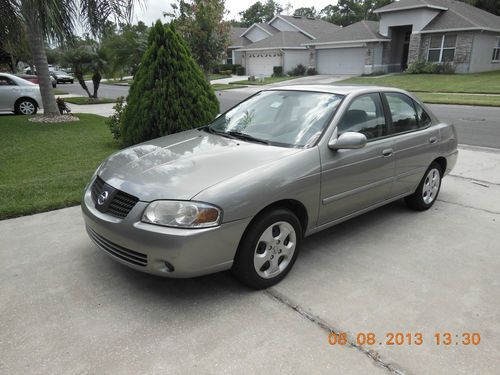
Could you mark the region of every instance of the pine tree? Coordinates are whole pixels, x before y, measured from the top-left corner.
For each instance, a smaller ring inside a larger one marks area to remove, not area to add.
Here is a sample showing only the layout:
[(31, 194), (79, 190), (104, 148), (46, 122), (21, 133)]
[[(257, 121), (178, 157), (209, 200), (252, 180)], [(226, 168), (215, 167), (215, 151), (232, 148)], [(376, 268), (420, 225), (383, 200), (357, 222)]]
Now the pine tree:
[(131, 145), (158, 137), (186, 130), (207, 124), (213, 120), (219, 111), (219, 103), (211, 86), (205, 78), (203, 73), (192, 57), (184, 41), (176, 31), (173, 25), (165, 26), (159, 20), (151, 29), (148, 42), (148, 47), (144, 55), (131, 87), (121, 125), (124, 145)]

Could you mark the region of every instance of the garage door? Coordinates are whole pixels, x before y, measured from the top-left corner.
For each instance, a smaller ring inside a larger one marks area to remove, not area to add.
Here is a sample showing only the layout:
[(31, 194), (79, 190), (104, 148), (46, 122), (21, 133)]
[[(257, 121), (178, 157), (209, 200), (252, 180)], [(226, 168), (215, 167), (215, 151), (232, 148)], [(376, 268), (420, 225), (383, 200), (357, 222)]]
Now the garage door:
[(269, 76), (273, 74), (273, 66), (279, 66), (281, 61), (281, 60), (277, 53), (247, 53), (247, 75), (257, 75), (262, 74), (266, 76)]
[(365, 56), (365, 48), (341, 48), (337, 49), (333, 49), (317, 50), (317, 65), (319, 74), (362, 74), (364, 70)]

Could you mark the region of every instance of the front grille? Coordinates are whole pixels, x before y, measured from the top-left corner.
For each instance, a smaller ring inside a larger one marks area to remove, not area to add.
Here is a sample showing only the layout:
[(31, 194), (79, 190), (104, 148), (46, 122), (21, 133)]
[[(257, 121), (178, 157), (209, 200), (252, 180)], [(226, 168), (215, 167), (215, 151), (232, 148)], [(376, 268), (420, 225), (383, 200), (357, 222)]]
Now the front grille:
[[(137, 197), (133, 196), (122, 191), (113, 189), (114, 191), (111, 200), (101, 211), (115, 217), (120, 218), (125, 218), (139, 200)], [(106, 187), (104, 180), (97, 176), (91, 188), (91, 194), (93, 202), (96, 203), (98, 198), (101, 193)]]
[(87, 226), (87, 231), (90, 237), (101, 249), (114, 256), (122, 260), (135, 265), (145, 267), (147, 264), (147, 255), (145, 254), (130, 250), (120, 246), (106, 239), (95, 232), (94, 230)]

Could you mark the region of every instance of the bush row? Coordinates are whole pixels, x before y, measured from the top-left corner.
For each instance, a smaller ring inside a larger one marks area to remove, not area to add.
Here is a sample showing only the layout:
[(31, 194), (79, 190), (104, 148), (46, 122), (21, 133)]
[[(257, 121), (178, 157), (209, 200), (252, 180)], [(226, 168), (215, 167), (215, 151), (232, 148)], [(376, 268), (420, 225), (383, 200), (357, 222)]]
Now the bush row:
[(455, 68), (453, 64), (449, 62), (439, 63), (428, 62), (423, 60), (418, 60), (408, 66), (405, 72), (412, 74), (451, 74), (455, 73)]

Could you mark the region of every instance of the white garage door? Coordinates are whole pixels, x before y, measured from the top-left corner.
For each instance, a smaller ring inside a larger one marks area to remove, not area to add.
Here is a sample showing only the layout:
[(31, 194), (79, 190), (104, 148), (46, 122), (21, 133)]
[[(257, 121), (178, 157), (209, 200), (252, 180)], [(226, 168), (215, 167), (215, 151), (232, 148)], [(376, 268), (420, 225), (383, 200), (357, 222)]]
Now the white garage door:
[(364, 70), (365, 58), (365, 48), (340, 48), (336, 49), (317, 50), (317, 69), (319, 74), (362, 74)]
[(262, 74), (266, 76), (269, 76), (273, 74), (273, 66), (279, 66), (281, 60), (277, 53), (262, 52), (264, 53), (247, 53), (247, 75), (257, 75)]

